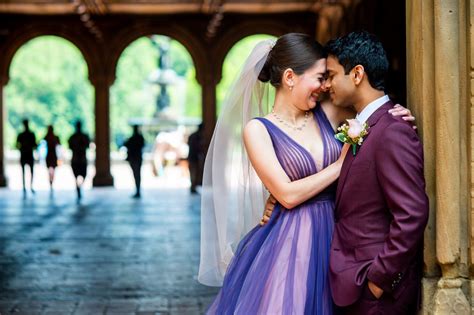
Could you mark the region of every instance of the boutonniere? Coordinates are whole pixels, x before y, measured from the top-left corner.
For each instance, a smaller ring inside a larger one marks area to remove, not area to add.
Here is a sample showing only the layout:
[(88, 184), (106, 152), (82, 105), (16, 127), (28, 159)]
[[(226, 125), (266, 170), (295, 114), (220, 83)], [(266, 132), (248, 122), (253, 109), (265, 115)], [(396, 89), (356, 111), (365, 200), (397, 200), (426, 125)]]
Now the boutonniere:
[(355, 157), (356, 153), (357, 147), (363, 144), (364, 138), (368, 133), (368, 127), (367, 123), (362, 124), (356, 119), (347, 119), (348, 124), (344, 124), (337, 129), (339, 132), (335, 136), (336, 139), (344, 143), (349, 143), (352, 147), (352, 152)]

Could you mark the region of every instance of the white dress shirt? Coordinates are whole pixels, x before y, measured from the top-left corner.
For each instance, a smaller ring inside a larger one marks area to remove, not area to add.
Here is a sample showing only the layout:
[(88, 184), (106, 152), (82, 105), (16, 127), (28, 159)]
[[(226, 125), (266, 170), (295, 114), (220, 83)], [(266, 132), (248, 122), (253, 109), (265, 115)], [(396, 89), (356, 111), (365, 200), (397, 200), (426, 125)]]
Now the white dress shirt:
[(355, 118), (362, 124), (366, 122), (369, 117), (379, 108), (383, 105), (390, 100), (388, 96), (386, 95), (385, 95), (381, 97), (368, 104), (361, 112), (357, 114)]

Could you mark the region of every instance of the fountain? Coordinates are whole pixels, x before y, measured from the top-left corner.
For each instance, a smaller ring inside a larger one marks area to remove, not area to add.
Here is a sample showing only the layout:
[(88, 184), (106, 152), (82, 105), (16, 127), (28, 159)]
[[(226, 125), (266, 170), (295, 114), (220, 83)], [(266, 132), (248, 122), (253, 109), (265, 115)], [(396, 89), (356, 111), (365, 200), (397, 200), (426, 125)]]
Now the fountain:
[(153, 35), (149, 37), (152, 44), (158, 52), (157, 64), (157, 68), (151, 72), (147, 79), (147, 83), (157, 88), (156, 91), (155, 112), (152, 118), (141, 117), (129, 118), (129, 125), (139, 125), (145, 138), (149, 144), (153, 143), (153, 147), (150, 149), (154, 175), (163, 175), (165, 166), (169, 164), (177, 164), (187, 157), (188, 147), (186, 143), (187, 135), (195, 129), (201, 122), (199, 118), (182, 117), (175, 107), (170, 106), (170, 96), (167, 87), (178, 84), (185, 79), (176, 74), (176, 72), (171, 68), (170, 57), (169, 53), (171, 41), (170, 37)]
[(164, 131), (174, 130), (180, 126), (191, 127), (196, 126), (201, 122), (200, 119), (185, 117), (179, 117), (179, 113), (173, 112), (170, 106), (170, 97), (168, 91), (168, 86), (178, 84), (183, 78), (179, 77), (171, 67), (169, 54), (171, 38), (164, 36), (151, 35), (149, 39), (158, 52), (157, 64), (157, 68), (151, 72), (147, 79), (147, 83), (152, 85), (158, 87), (156, 99), (156, 109), (153, 118), (136, 117), (129, 119), (129, 125), (139, 125), (147, 131), (158, 133)]

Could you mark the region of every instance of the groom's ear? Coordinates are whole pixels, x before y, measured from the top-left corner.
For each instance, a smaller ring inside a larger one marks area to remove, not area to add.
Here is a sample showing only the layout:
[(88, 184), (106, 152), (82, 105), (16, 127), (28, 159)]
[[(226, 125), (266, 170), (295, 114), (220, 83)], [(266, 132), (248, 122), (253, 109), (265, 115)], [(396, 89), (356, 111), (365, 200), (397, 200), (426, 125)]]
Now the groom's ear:
[(351, 71), (351, 78), (353, 82), (356, 86), (360, 85), (365, 75), (365, 71), (363, 66), (361, 65), (356, 65)]

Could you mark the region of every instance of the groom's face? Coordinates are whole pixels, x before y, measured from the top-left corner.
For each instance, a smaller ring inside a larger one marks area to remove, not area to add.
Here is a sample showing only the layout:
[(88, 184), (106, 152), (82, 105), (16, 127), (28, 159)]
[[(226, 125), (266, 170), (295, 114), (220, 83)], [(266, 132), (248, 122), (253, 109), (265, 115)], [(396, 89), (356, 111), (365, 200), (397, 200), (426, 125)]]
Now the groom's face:
[(345, 75), (345, 70), (336, 57), (330, 55), (327, 59), (327, 79), (325, 82), (325, 88), (329, 93), (332, 103), (337, 106), (346, 107), (352, 106), (352, 96), (355, 90), (355, 85), (352, 79), (351, 80), (352, 71)]

